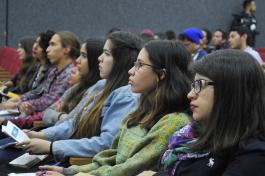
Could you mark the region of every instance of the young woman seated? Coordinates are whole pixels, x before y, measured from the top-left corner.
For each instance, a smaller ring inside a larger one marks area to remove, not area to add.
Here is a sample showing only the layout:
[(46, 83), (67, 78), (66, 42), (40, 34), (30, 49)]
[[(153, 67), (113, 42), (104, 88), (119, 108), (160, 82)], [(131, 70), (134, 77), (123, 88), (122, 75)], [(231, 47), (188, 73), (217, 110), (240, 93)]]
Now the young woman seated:
[(177, 132), (171, 138), (169, 146), (162, 158), (160, 173), (152, 174), (149, 171), (140, 175), (171, 176), (178, 176), (182, 175), (189, 176), (230, 176), (234, 175), (247, 176), (253, 175), (257, 176), (261, 176), (265, 175), (265, 170), (264, 166), (265, 160), (265, 80), (264, 73), (258, 62), (247, 53), (235, 50), (220, 50), (209, 55), (205, 58), (193, 64), (191, 68), (195, 75), (188, 98), (191, 100), (190, 107), (193, 113), (193, 122)]
[[(70, 156), (85, 157), (92, 157), (97, 153), (102, 150), (110, 147), (111, 142), (118, 131), (118, 126), (122, 120), (138, 103), (139, 95), (132, 92), (130, 86), (128, 83), (128, 71), (133, 65), (141, 48), (141, 39), (135, 34), (128, 32), (118, 32), (116, 33), (112, 33), (108, 36), (103, 49), (103, 52), (99, 58), (99, 65), (100, 77), (104, 79), (97, 82), (95, 85), (88, 89), (84, 96), (77, 106), (70, 112), (65, 120), (52, 127), (47, 128), (39, 132), (29, 131), (27, 133), (31, 139), (23, 142), (18, 145), (23, 147), (24, 151), (34, 154), (51, 154), (58, 160), (67, 161)], [(15, 152), (0, 151), (0, 162), (8, 160), (4, 158), (10, 157)]]
[(171, 41), (153, 41), (146, 44), (139, 54), (133, 68), (130, 69), (129, 83), (133, 92), (141, 93), (140, 104), (137, 109), (128, 115), (123, 121), (120, 127), (120, 131), (112, 142), (111, 148), (98, 153), (93, 159), (91, 164), (80, 166), (73, 166), (66, 168), (51, 166), (44, 166), (39, 168), (50, 170), (47, 174), (56, 175), (72, 175), (81, 172), (86, 172), (82, 175), (111, 176), (124, 175), (133, 176), (147, 169), (157, 169), (160, 156), (167, 146), (169, 136), (176, 130), (178, 130), (189, 122), (189, 117), (187, 113), (189, 108), (189, 101), (186, 95), (190, 88), (190, 75), (187, 68), (190, 61), (190, 56), (188, 52), (182, 44)]

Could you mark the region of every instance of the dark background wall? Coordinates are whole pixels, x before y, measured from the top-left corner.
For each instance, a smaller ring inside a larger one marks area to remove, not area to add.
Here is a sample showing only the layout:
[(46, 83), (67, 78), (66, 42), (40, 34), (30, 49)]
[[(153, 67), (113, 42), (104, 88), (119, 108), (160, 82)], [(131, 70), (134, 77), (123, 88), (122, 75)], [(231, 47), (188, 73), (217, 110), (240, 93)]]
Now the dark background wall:
[[(242, 9), (242, 5), (243, 0), (25, 0), (0, 0), (0, 45), (5, 45), (5, 20), (6, 12), (5, 3), (8, 1), (8, 18), (8, 45), (15, 47), (18, 39), (24, 36), (35, 35), (47, 29), (52, 29), (56, 31), (63, 30), (69, 30), (79, 35), (82, 40), (92, 36), (103, 36), (111, 27), (117, 27), (135, 32), (139, 32), (144, 28), (149, 28), (157, 32), (163, 32), (169, 29), (173, 29), (177, 33), (183, 29), (190, 26), (207, 27), (212, 31), (218, 28), (228, 29), (232, 19), (231, 13), (239, 13)], [(260, 32), (256, 43), (258, 47), (265, 46), (265, 31), (265, 23), (261, 20), (265, 18), (263, 10), (265, 6), (265, 0), (256, 0), (257, 4), (257, 10), (256, 15), (258, 22), (258, 29)]]
[(4, 45), (5, 43), (5, 26), (6, 28), (5, 22), (6, 24), (5, 17), (6, 13), (5, 4), (5, 0), (0, 0), (0, 45)]

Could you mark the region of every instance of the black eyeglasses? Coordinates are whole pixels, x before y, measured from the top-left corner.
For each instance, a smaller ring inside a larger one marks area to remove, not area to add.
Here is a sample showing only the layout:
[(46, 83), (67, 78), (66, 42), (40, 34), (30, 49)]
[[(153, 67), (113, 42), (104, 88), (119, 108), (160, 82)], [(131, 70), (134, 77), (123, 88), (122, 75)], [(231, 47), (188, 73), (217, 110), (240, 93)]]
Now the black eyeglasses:
[(148, 66), (153, 68), (156, 69), (161, 69), (157, 67), (149, 64), (144, 63), (137, 61), (135, 63), (134, 61), (134, 66), (135, 70), (139, 70), (140, 68), (144, 66)]
[(195, 80), (191, 85), (191, 87), (196, 94), (198, 94), (202, 89), (203, 88), (209, 85), (214, 85), (214, 82), (202, 79), (198, 79), (200, 80)]

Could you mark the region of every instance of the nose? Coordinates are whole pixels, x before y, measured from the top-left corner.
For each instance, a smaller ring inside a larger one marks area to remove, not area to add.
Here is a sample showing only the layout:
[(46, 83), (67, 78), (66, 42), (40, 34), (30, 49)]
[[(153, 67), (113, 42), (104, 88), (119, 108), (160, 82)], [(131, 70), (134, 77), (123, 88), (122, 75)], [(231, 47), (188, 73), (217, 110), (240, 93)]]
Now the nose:
[(50, 50), (50, 46), (48, 46), (48, 49), (47, 47), (46, 52), (49, 52)]
[(76, 59), (76, 63), (79, 64), (81, 63), (81, 55)]
[(128, 72), (129, 75), (134, 75), (135, 73), (135, 67), (133, 66)]
[(37, 45), (35, 42), (33, 45), (33, 48), (31, 49), (35, 50)]
[(230, 43), (231, 43), (232, 38), (230, 36), (228, 39), (229, 44)]
[(102, 57), (103, 53), (98, 57), (98, 61), (101, 62), (102, 62)]
[(187, 93), (187, 98), (191, 100), (196, 98), (197, 96), (197, 95), (192, 88), (188, 94)]

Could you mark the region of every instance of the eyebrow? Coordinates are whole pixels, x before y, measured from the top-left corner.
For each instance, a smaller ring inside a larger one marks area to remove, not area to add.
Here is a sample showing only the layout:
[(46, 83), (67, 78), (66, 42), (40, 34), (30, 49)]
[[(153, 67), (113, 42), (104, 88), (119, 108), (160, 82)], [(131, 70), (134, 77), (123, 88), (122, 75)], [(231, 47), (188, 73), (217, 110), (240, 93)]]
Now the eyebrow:
[(139, 59), (136, 60), (142, 62), (143, 62), (143, 59), (139, 58)]
[(108, 52), (111, 53), (108, 49), (103, 49), (104, 52)]

